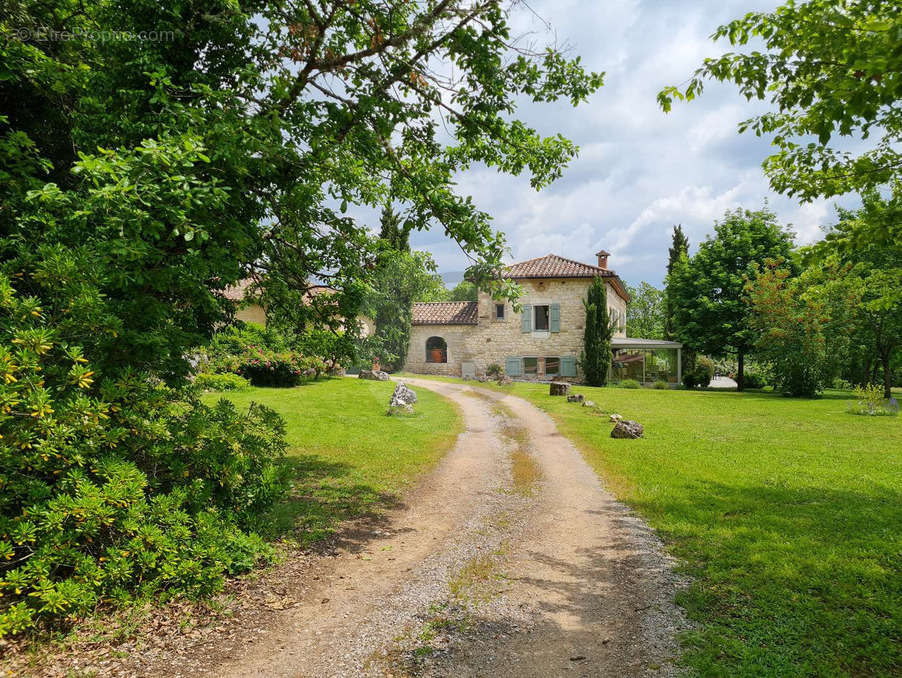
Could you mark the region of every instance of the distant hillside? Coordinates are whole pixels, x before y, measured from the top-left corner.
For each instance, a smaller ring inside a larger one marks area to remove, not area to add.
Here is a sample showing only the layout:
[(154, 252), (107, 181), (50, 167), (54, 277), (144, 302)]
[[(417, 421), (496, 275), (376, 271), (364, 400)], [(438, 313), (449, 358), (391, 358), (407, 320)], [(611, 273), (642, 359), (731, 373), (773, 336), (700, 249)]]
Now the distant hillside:
[(447, 287), (452, 287), (461, 282), (464, 278), (465, 271), (450, 271), (446, 272), (440, 272), (439, 274)]

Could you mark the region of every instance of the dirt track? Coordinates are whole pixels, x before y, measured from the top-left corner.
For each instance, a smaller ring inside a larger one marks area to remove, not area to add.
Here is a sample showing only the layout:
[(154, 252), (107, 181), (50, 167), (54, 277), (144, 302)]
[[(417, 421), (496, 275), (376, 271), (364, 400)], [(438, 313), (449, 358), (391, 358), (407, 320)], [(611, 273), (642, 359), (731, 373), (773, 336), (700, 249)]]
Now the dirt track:
[(261, 632), (210, 655), (202, 668), (187, 662), (185, 675), (250, 676), (520, 676), (619, 676), (672, 675), (676, 632), (685, 625), (673, 601), (676, 580), (654, 534), (622, 505), (612, 499), (571, 443), (559, 434), (550, 418), (522, 399), (458, 384), (410, 380), (412, 386), (431, 389), (457, 402), (465, 417), (466, 429), (451, 452), (387, 520), (378, 534), (361, 549), (348, 549), (311, 567), (303, 600), (281, 612)]

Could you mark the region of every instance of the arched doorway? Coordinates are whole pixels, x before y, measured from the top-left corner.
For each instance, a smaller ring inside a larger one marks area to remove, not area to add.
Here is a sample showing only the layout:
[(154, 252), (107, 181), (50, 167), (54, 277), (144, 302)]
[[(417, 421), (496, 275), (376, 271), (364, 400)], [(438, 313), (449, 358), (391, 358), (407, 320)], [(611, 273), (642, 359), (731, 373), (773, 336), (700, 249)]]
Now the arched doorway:
[(434, 336), (427, 339), (426, 344), (426, 363), (447, 363), (447, 345), (445, 341), (442, 337)]

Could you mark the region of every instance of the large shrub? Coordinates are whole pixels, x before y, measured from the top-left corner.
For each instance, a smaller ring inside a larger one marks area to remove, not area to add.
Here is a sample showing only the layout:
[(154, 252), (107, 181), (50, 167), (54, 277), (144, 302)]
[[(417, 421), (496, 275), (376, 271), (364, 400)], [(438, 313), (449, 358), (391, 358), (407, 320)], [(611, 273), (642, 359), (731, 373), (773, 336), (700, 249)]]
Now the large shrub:
[(327, 374), (335, 363), (313, 355), (307, 355), (288, 349), (288, 341), (276, 331), (251, 324), (241, 323), (216, 333), (210, 343), (198, 352), (198, 378), (203, 388), (208, 379), (203, 373), (211, 372), (218, 375), (235, 374), (257, 386), (292, 387)]
[(715, 364), (711, 359), (705, 356), (698, 356), (695, 362), (695, 367), (683, 374), (683, 385), (687, 388), (693, 388), (698, 387), (705, 388), (709, 385), (714, 376), (715, 370)]
[(304, 356), (295, 352), (273, 352), (252, 345), (246, 350), (237, 367), (236, 373), (249, 380), (255, 386), (293, 387), (312, 379), (317, 379), (328, 370), (324, 360), (310, 356)]
[(277, 414), (258, 405), (241, 414), (227, 400), (207, 407), (188, 391), (180, 392), (147, 375), (127, 370), (114, 377), (100, 378), (80, 347), (61, 341), (61, 322), (51, 328), (39, 299), (17, 295), (6, 277), (0, 276), (0, 559), (0, 635), (19, 632), (46, 618), (76, 617), (106, 602), (127, 600), (131, 595), (159, 592), (206, 594), (220, 586), (224, 574), (249, 569), (265, 546), (249, 532), (258, 517), (286, 488), (280, 459), (285, 449), (283, 425)]
[(289, 344), (285, 337), (277, 331), (252, 323), (239, 322), (215, 333), (205, 349), (210, 359), (214, 362), (227, 356), (241, 356), (249, 346), (258, 346), (272, 351), (281, 352), (289, 350)]
[(756, 346), (760, 360), (770, 367), (775, 387), (787, 395), (813, 397), (822, 390), (827, 382), (830, 360), (825, 339), (824, 328), (830, 317), (823, 300), (806, 289), (801, 279), (792, 277), (791, 271), (780, 259), (767, 261), (763, 269), (756, 271), (754, 278), (748, 281), (746, 287), (753, 310), (751, 325), (760, 334)]
[(213, 373), (205, 372), (197, 375), (193, 384), (198, 388), (207, 391), (240, 391), (245, 390), (251, 385), (249, 380), (236, 374), (228, 373), (219, 374)]

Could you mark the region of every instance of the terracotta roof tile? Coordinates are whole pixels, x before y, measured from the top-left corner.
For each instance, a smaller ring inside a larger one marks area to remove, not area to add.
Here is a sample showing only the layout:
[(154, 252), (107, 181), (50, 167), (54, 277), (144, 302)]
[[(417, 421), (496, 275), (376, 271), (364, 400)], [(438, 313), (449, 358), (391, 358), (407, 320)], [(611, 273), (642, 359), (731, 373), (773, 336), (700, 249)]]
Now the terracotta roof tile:
[(414, 302), (412, 310), (412, 325), (478, 325), (478, 303), (473, 301), (453, 301), (451, 302)]
[(253, 288), (256, 281), (251, 278), (247, 278), (240, 280), (233, 286), (228, 287), (222, 292), (226, 299), (239, 302), (244, 301), (245, 297), (249, 292), (254, 292)]
[(624, 300), (629, 301), (629, 296), (623, 283), (614, 271), (596, 266), (564, 258), (554, 254), (512, 264), (502, 270), (502, 277), (513, 279), (569, 278), (591, 278), (598, 277), (609, 278), (614, 287)]
[(503, 276), (510, 279), (542, 278), (580, 278), (607, 277), (616, 277), (616, 273), (610, 270), (568, 259), (552, 254), (513, 264), (503, 270)]

